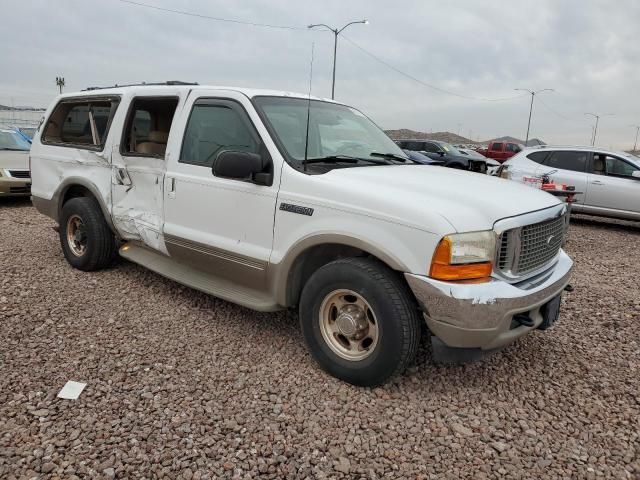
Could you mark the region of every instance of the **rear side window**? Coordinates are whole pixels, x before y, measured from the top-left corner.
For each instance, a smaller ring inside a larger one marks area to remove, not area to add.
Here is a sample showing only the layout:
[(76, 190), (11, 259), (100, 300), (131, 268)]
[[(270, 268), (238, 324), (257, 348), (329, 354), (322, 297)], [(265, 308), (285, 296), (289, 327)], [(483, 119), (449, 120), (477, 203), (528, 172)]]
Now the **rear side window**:
[(106, 140), (110, 124), (118, 104), (119, 98), (82, 98), (84, 99), (64, 100), (59, 103), (51, 114), (43, 131), (42, 143), (93, 149), (102, 149)]
[(137, 97), (132, 101), (125, 127), (121, 144), (121, 154), (131, 156), (142, 156), (164, 158), (170, 130), (175, 112), (179, 99), (175, 97)]
[(561, 169), (579, 172), (585, 172), (587, 163), (588, 152), (560, 151), (552, 152), (546, 160), (544, 164), (551, 168)]
[(491, 150), (496, 151), (502, 151), (503, 147), (503, 144), (501, 143), (493, 143), (491, 149)]
[(229, 102), (194, 104), (186, 129), (179, 162), (203, 166), (211, 168), (218, 153), (225, 150), (242, 151), (254, 153), (260, 153), (261, 146), (256, 133), (254, 134), (247, 118), (235, 107)]
[(537, 151), (539, 152), (534, 152), (527, 155), (527, 158), (537, 163), (541, 164), (545, 163), (544, 162), (550, 153), (546, 151)]

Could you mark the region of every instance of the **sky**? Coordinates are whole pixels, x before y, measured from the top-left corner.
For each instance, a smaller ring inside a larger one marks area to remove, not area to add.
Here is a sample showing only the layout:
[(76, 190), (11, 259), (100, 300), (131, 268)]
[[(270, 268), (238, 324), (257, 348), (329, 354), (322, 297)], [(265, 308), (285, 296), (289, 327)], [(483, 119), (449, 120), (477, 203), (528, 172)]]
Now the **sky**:
[(640, 44), (638, 37), (640, 2), (636, 0), (448, 0), (313, 0), (135, 0), (140, 3), (207, 16), (296, 28), (269, 28), (170, 13), (116, 0), (0, 0), (3, 21), (0, 30), (0, 104), (47, 106), (56, 96), (55, 76), (65, 76), (67, 93), (93, 86), (172, 80), (196, 81), (202, 84), (226, 85), (308, 92), (312, 46), (314, 54), (311, 94), (330, 98), (334, 36), (329, 30), (305, 28), (311, 23), (324, 23), (339, 28), (350, 21), (368, 19), (369, 25), (351, 25), (338, 36), (336, 84), (336, 100), (359, 108), (385, 129), (407, 128), (426, 132), (450, 131), (478, 141), (503, 136), (525, 137), (531, 97), (513, 89), (555, 89), (535, 96), (530, 135), (554, 144), (588, 144), (591, 138), (594, 119), (584, 113), (614, 114), (600, 118), (596, 143), (604, 147), (631, 149), (640, 120)]

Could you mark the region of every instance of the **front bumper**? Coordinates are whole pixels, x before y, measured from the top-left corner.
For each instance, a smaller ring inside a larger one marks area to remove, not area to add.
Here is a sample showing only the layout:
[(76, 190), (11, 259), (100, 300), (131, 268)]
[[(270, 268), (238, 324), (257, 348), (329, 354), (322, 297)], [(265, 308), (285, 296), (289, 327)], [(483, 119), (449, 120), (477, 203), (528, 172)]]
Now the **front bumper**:
[[(562, 292), (570, 280), (573, 263), (566, 253), (561, 250), (557, 261), (551, 269), (533, 278), (518, 284), (510, 284), (497, 278), (480, 284), (443, 282), (419, 275), (405, 274), (406, 279), (416, 298), (424, 310), (427, 324), (432, 333), (449, 347), (489, 350), (500, 348), (538, 327), (543, 321), (541, 307)], [(514, 314), (526, 313), (533, 322), (533, 326), (528, 327), (513, 321)]]
[(8, 176), (4, 174), (0, 178), (0, 197), (11, 196), (26, 196), (30, 195), (31, 189), (31, 178), (17, 178)]

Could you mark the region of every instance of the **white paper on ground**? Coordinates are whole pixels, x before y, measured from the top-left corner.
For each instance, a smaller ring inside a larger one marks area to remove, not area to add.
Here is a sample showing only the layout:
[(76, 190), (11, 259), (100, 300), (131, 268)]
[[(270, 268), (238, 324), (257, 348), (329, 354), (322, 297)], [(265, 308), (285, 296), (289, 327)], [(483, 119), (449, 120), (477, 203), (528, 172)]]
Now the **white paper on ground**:
[(77, 382), (73, 381), (68, 381), (60, 391), (57, 396), (58, 398), (75, 400), (77, 399), (85, 387), (86, 383)]

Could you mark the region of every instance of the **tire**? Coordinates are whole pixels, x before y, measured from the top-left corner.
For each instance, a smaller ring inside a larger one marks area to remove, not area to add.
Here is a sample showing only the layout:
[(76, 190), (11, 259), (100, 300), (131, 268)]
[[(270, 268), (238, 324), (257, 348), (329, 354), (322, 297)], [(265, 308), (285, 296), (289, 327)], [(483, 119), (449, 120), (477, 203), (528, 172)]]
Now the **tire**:
[[(312, 275), (303, 288), (299, 308), (301, 328), (304, 339), (311, 354), (323, 369), (335, 377), (354, 385), (370, 387), (381, 385), (395, 375), (400, 373), (413, 362), (419, 345), (421, 330), (421, 319), (415, 299), (397, 274), (379, 261), (362, 258), (348, 258), (334, 261), (320, 268)], [(347, 338), (343, 333), (358, 324), (357, 334)], [(364, 335), (363, 340), (356, 339)]]
[[(63, 252), (66, 259), (74, 268), (84, 271), (94, 271), (102, 269), (109, 265), (115, 256), (116, 250), (115, 238), (106, 221), (96, 200), (88, 197), (78, 197), (71, 199), (64, 204), (60, 218), (59, 236)], [(70, 230), (79, 233), (71, 238)]]

